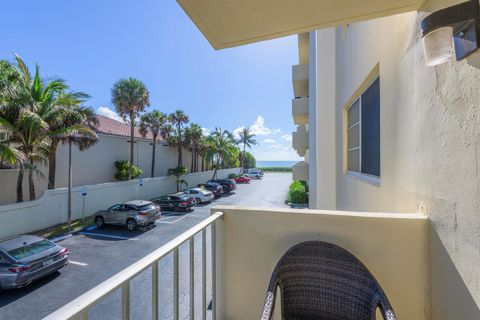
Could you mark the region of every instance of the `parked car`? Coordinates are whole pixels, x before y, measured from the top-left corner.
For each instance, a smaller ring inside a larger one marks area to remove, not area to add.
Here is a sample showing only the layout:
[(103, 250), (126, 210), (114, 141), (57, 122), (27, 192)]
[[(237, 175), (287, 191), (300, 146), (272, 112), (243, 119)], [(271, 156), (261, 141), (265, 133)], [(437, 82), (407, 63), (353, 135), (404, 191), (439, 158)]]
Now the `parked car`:
[(245, 175), (240, 175), (242, 176), (238, 176), (234, 178), (234, 179), (237, 184), (240, 183), (250, 183), (251, 179), (250, 177), (249, 179), (249, 177)]
[(196, 200), (197, 205), (198, 204), (212, 201), (214, 199), (214, 195), (212, 192), (205, 189), (199, 188), (193, 188), (186, 190), (179, 194), (183, 194), (187, 196), (192, 199)]
[(196, 200), (191, 198), (186, 195), (171, 194), (169, 195), (153, 199), (151, 200), (155, 203), (160, 206), (161, 209), (187, 211), (196, 205)]
[(32, 235), (21, 235), (4, 240), (0, 242), (0, 290), (20, 288), (28, 285), (32, 282), (53, 273), (62, 268), (69, 263), (69, 250), (53, 242), (41, 237)]
[(263, 178), (263, 173), (260, 171), (250, 171), (245, 175), (248, 177), (252, 179), (254, 179), (258, 180)]
[(221, 185), (224, 193), (228, 193), (233, 191), (236, 190), (237, 186), (235, 181), (232, 179), (221, 179), (217, 180), (210, 180), (206, 183), (217, 183)]
[(212, 182), (208, 182), (203, 185), (202, 185), (198, 187), (203, 187), (207, 190), (213, 193), (215, 198), (221, 196), (221, 195), (223, 192), (223, 188), (220, 184)]
[(119, 204), (114, 205), (106, 210), (102, 210), (95, 213), (94, 220), (97, 227), (102, 228), (105, 224), (126, 225), (128, 230), (133, 231), (140, 227), (154, 224), (156, 220), (160, 218), (161, 215), (160, 208), (155, 204), (150, 201), (140, 200), (135, 200)]
[(257, 168), (250, 168), (249, 170), (248, 168), (248, 173), (255, 172), (259, 174), (259, 175), (263, 177), (264, 176), (264, 172), (261, 170)]

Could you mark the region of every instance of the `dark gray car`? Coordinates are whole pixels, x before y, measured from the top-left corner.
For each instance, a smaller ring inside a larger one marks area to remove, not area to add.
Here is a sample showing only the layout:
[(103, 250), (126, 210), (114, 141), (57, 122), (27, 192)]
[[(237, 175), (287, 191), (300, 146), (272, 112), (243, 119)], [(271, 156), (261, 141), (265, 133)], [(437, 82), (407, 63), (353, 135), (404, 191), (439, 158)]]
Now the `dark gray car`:
[(50, 241), (41, 237), (30, 235), (23, 235), (3, 240), (0, 243), (0, 290), (19, 288), (26, 286), (36, 280), (55, 272), (69, 263), (69, 250)]
[(150, 201), (138, 200), (134, 200), (121, 204), (117, 204), (106, 210), (102, 210), (97, 212), (94, 217), (95, 223), (99, 228), (107, 224), (126, 225), (129, 231), (135, 231), (139, 226), (146, 226), (154, 223), (161, 215), (160, 208), (155, 204)]

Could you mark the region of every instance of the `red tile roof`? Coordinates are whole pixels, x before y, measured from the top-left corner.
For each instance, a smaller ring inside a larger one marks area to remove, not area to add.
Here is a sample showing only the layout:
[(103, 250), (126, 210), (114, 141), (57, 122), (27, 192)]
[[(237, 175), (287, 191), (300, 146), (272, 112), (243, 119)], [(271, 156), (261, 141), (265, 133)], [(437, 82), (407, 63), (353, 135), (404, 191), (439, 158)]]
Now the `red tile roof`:
[[(98, 133), (119, 136), (130, 137), (130, 125), (122, 122), (117, 121), (113, 119), (97, 114), (96, 116), (98, 120), (97, 134)], [(138, 126), (135, 129), (135, 138), (144, 138), (140, 133)], [(148, 133), (145, 138), (146, 139), (153, 139), (151, 133)], [(158, 137), (158, 140), (162, 140), (161, 137)]]

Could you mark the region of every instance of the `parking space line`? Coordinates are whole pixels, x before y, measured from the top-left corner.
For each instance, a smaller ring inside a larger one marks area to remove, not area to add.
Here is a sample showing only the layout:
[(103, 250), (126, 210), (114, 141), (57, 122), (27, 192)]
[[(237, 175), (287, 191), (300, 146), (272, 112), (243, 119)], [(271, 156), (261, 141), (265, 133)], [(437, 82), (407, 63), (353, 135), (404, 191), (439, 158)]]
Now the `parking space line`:
[(88, 264), (86, 263), (79, 262), (71, 260), (70, 259), (69, 263), (75, 265), (84, 266), (88, 266)]
[(109, 238), (115, 239), (126, 240), (131, 240), (136, 241), (140, 239), (138, 238), (133, 238), (118, 236), (107, 234), (102, 233), (84, 232), (80, 232), (80, 234), (89, 236), (93, 236)]
[(185, 215), (175, 220), (171, 221), (167, 221), (157, 220), (156, 223), (171, 224), (173, 224), (182, 220), (188, 216), (188, 214)]

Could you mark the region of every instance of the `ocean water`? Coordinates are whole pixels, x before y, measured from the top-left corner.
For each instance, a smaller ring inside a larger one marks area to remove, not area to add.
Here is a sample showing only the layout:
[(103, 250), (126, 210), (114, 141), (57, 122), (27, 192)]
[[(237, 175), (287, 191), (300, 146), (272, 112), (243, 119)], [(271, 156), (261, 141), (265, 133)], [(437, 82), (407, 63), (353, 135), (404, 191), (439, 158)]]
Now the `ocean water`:
[(298, 162), (296, 161), (256, 161), (256, 165), (258, 168), (267, 167), (284, 167), (288, 168), (292, 167)]

